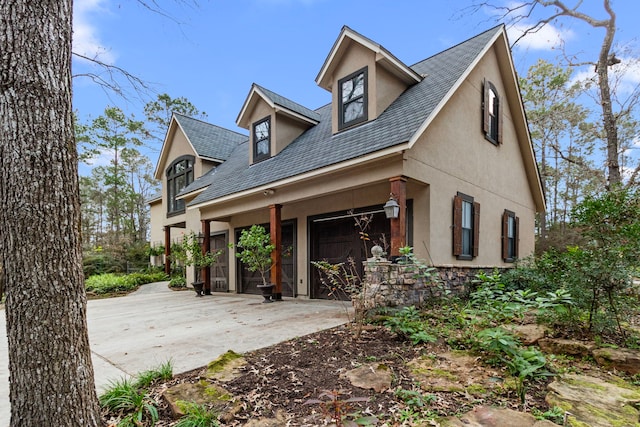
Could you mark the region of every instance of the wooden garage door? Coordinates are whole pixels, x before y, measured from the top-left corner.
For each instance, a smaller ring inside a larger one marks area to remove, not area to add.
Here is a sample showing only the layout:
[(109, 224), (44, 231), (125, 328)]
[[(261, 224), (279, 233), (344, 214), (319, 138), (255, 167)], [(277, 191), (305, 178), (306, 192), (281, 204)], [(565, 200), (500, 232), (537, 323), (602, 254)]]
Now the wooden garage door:
[[(282, 264), (282, 295), (291, 297), (295, 296), (294, 289), (296, 278), (294, 261), (296, 252), (295, 241), (295, 233), (296, 225), (295, 221), (287, 221), (282, 223), (282, 245), (283, 249)], [(261, 291), (256, 287), (263, 282), (258, 272), (251, 272), (245, 268), (239, 260), (237, 260), (237, 270), (239, 274), (238, 282), (240, 285), (238, 292), (252, 294), (261, 294)], [(236, 243), (239, 239), (242, 229), (236, 230)], [(269, 232), (270, 227), (269, 224), (260, 224)]]
[(210, 238), (210, 247), (212, 252), (220, 250), (222, 251), (221, 255), (217, 258), (215, 263), (211, 266), (210, 271), (211, 290), (214, 292), (228, 292), (229, 289), (228, 284), (228, 251), (227, 244), (228, 242), (227, 233), (222, 234), (212, 235)]
[[(365, 253), (365, 248), (359, 234), (360, 228), (356, 226), (354, 217), (343, 212), (320, 218), (315, 218), (310, 220), (310, 241), (311, 261), (326, 261), (333, 264), (340, 263), (347, 263), (349, 258), (353, 258), (359, 274), (362, 278), (362, 263), (370, 254)], [(363, 209), (364, 212), (372, 212), (373, 217), (367, 232), (371, 240), (380, 240), (383, 233), (389, 243), (390, 239), (390, 223), (383, 212), (379, 212), (379, 208)], [(348, 299), (348, 295), (341, 293), (330, 295), (330, 291), (326, 285), (322, 283), (318, 270), (311, 264), (310, 269), (310, 289), (312, 298), (327, 299)], [(370, 249), (373, 243), (368, 241), (366, 248)]]

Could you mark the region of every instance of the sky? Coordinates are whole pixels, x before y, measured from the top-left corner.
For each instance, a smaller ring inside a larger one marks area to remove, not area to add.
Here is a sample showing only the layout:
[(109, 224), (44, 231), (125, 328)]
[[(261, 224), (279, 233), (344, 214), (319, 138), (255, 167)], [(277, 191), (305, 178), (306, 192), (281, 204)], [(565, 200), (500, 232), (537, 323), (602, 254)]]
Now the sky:
[[(148, 0), (149, 5), (158, 4), (162, 11), (150, 11), (141, 0), (74, 0), (74, 52), (121, 68), (147, 82), (150, 88), (145, 98), (130, 90), (126, 100), (104, 90), (82, 74), (104, 71), (83, 60), (74, 59), (73, 103), (80, 122), (87, 122), (100, 115), (107, 106), (116, 106), (142, 120), (144, 104), (162, 92), (174, 97), (185, 97), (208, 116), (207, 121), (229, 129), (246, 133), (234, 123), (254, 82), (313, 110), (330, 102), (330, 93), (316, 86), (315, 79), (344, 24), (380, 44), (409, 66), (498, 24), (495, 12), (484, 10), (473, 12), (471, 0), (197, 0)], [(528, 67), (541, 58), (554, 62), (560, 53), (558, 38), (565, 40), (565, 50), (586, 60), (595, 60), (605, 30), (592, 28), (576, 20), (565, 20), (526, 38), (513, 49), (514, 64), (519, 75), (525, 75)], [(637, 20), (640, 4), (637, 0), (612, 0), (618, 23), (617, 41), (639, 53)], [(583, 11), (601, 18), (606, 17), (600, 0), (584, 0)], [(640, 84), (640, 68), (634, 68), (626, 77), (628, 85)], [(147, 155), (155, 162), (161, 146), (158, 141)], [(507, 29), (511, 42), (518, 36), (518, 27)], [(576, 74), (590, 75), (592, 66), (584, 66)], [(508, 4), (502, 0), (494, 0), (498, 4)], [(572, 6), (577, 0), (566, 0)]]

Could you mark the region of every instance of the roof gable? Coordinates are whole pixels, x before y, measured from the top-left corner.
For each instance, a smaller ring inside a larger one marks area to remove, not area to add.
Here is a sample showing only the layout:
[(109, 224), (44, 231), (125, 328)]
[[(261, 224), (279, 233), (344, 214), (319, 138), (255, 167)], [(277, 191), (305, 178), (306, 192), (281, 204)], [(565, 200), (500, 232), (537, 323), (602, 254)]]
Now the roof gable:
[(249, 119), (250, 111), (260, 99), (264, 100), (277, 113), (282, 113), (292, 118), (310, 125), (316, 125), (319, 120), (319, 115), (315, 112), (307, 108), (261, 86), (254, 83), (245, 101), (237, 118), (236, 123), (243, 128), (248, 129), (250, 124)]
[(174, 113), (174, 117), (176, 121), (193, 147), (195, 152), (200, 157), (220, 161), (227, 160), (237, 145), (247, 139), (248, 136), (180, 114)]
[(177, 113), (173, 113), (169, 126), (156, 167), (155, 174), (156, 179), (160, 179), (161, 169), (166, 162), (170, 146), (173, 141), (173, 137), (178, 130), (181, 131), (187, 140), (193, 152), (200, 158), (215, 161), (220, 163), (227, 160), (237, 145), (243, 141), (247, 140), (247, 136), (212, 124)]
[(381, 45), (362, 35), (345, 25), (341, 31), (329, 54), (325, 60), (315, 80), (318, 85), (323, 88), (330, 91), (332, 90), (331, 84), (333, 71), (352, 42), (357, 43), (375, 53), (376, 62), (388, 70), (394, 75), (409, 84), (417, 83), (421, 81), (421, 76), (393, 55)]

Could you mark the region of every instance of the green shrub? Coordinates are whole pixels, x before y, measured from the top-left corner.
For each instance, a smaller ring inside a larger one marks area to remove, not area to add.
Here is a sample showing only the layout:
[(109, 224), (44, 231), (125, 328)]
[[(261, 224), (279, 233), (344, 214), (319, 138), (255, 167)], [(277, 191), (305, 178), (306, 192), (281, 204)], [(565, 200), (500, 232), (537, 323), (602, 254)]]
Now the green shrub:
[(126, 292), (134, 290), (144, 284), (166, 280), (167, 275), (161, 272), (158, 273), (134, 273), (127, 275), (108, 273), (92, 276), (85, 280), (85, 287), (87, 292), (92, 292), (96, 294), (103, 294), (119, 292)]
[(110, 273), (105, 273), (99, 275), (91, 276), (85, 281), (85, 285), (87, 292), (92, 292), (98, 294), (102, 294), (135, 290), (139, 286), (127, 279), (127, 276)]
[(394, 314), (385, 322), (385, 326), (389, 327), (391, 331), (409, 340), (415, 345), (422, 343), (434, 342), (438, 339), (428, 332), (429, 328), (427, 324), (421, 319), (419, 310), (418, 310), (413, 306), (405, 307)]
[(169, 283), (169, 287), (174, 288), (186, 288), (186, 279), (184, 276), (180, 275), (176, 275), (171, 278), (171, 279)]
[(509, 288), (504, 284), (503, 275), (496, 273), (489, 275), (481, 273), (476, 276), (477, 289), (470, 296), (471, 311), (481, 318), (494, 323), (510, 322), (515, 318), (522, 319), (525, 313), (534, 311), (544, 319), (552, 319), (553, 315), (570, 311), (574, 301), (570, 292), (563, 288), (552, 291), (545, 291), (537, 292), (531, 289), (520, 289), (506, 290)]
[(99, 250), (93, 251), (83, 254), (83, 269), (85, 277), (89, 277), (94, 275), (106, 273), (122, 273), (127, 266), (122, 264), (121, 260), (113, 256), (113, 254)]

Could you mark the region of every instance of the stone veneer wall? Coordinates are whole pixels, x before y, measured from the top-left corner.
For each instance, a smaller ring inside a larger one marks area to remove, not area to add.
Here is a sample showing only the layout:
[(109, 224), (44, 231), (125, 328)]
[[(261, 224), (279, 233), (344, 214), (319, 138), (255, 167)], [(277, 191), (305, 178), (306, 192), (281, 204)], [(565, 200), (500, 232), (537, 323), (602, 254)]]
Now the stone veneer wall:
[(376, 307), (401, 307), (414, 305), (420, 306), (430, 299), (450, 295), (465, 296), (471, 291), (471, 280), (482, 271), (489, 273), (493, 271), (493, 267), (473, 267), (447, 266), (435, 267), (436, 280), (425, 280), (421, 275), (418, 266), (413, 264), (395, 264), (388, 261), (366, 261), (364, 265), (364, 305), (367, 310)]

